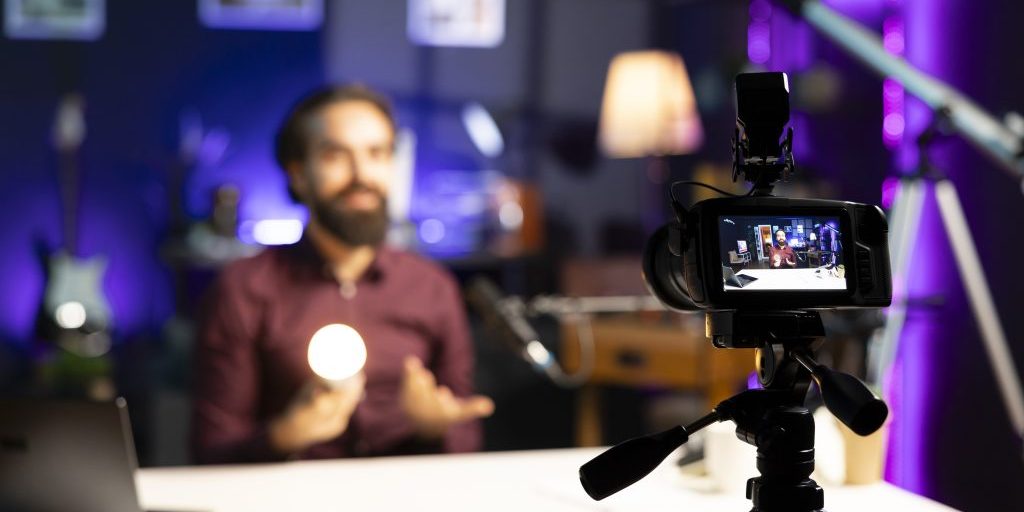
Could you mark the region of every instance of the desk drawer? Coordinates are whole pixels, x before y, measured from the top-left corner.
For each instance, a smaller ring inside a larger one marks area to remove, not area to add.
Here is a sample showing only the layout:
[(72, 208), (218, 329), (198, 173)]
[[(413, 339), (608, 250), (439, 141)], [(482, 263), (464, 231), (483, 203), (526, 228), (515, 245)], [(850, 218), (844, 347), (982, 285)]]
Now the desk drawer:
[[(592, 322), (595, 358), (594, 370), (589, 383), (642, 387), (694, 388), (703, 389), (722, 379), (733, 381), (741, 379), (753, 366), (753, 351), (715, 350), (705, 338), (702, 324), (670, 324), (617, 319), (596, 319)], [(572, 372), (579, 366), (580, 353), (575, 322), (565, 322), (562, 327), (562, 363)]]

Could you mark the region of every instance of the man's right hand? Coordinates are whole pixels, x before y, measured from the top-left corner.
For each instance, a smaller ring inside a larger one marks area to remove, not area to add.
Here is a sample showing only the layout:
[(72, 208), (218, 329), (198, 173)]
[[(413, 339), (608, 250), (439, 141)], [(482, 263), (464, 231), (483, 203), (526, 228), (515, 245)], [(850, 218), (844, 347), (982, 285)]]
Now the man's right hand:
[(360, 373), (337, 388), (328, 387), (318, 383), (303, 389), (284, 413), (270, 424), (268, 433), (271, 446), (275, 451), (283, 455), (290, 455), (301, 451), (315, 444), (333, 439), (344, 433), (348, 426), (350, 419), (364, 392), (365, 382), (365, 375)]

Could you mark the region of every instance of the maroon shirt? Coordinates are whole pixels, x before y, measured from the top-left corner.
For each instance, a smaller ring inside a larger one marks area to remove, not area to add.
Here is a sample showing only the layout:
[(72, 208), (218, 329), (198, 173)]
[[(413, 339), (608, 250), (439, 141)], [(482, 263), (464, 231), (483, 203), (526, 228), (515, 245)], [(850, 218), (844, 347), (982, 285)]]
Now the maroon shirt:
[[(796, 257), (794, 251), (790, 246), (776, 247), (773, 245), (770, 250), (769, 259), (769, 266), (772, 268), (781, 268), (796, 267)], [(778, 265), (776, 265), (775, 260), (776, 254), (780, 257)]]
[(458, 397), (472, 394), (473, 354), (464, 310), (456, 282), (444, 269), (413, 254), (382, 247), (372, 265), (352, 289), (343, 289), (310, 243), (306, 239), (293, 246), (268, 249), (256, 256), (232, 264), (225, 268), (208, 296), (198, 336), (193, 434), (193, 446), (197, 461), (205, 463), (257, 462), (283, 459), (269, 448), (267, 424), (283, 412), (300, 389), (314, 378), (306, 357), (310, 337), (322, 326), (336, 322), (351, 325), (362, 335), (367, 346), (366, 395), (355, 411), (346, 432), (337, 439), (310, 447), (297, 457), (312, 458), (473, 451), (481, 447), (481, 431), (477, 421), (452, 426), (444, 439), (433, 444), (416, 441), (412, 424), (403, 411), (398, 398), (405, 356), (415, 354), (436, 377), (438, 385), (447, 385)]

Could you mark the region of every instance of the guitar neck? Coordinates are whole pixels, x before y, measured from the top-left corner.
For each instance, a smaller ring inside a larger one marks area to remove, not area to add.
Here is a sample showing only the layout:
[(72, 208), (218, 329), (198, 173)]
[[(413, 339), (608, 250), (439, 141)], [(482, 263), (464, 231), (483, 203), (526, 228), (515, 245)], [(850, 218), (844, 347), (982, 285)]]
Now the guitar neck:
[(59, 163), (59, 176), (62, 212), (62, 232), (64, 249), (73, 256), (77, 253), (77, 215), (79, 194), (78, 151), (84, 139), (86, 131), (84, 115), (84, 101), (79, 94), (70, 93), (63, 96), (57, 108), (55, 115), (53, 129), (54, 141)]
[(77, 255), (78, 250), (77, 237), (77, 232), (79, 192), (79, 178), (76, 152), (72, 149), (63, 149), (59, 151), (60, 167), (60, 182), (62, 217), (62, 240), (65, 251), (72, 255)]

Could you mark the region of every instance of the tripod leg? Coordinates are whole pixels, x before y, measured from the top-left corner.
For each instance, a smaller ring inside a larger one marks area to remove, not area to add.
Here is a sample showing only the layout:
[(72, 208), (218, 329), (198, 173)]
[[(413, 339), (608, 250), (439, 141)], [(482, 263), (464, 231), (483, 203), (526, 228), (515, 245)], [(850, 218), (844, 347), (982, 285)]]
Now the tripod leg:
[(1021, 389), (1020, 379), (992, 298), (991, 292), (980, 264), (980, 260), (954, 185), (948, 179), (936, 183), (936, 197), (948, 239), (950, 240), (962, 281), (966, 289), (971, 307), (980, 329), (988, 358), (994, 370), (998, 387), (1014, 428), (1018, 435), (1024, 437), (1024, 394)]
[(897, 353), (899, 341), (906, 315), (906, 307), (907, 274), (912, 250), (915, 243), (925, 198), (926, 182), (920, 179), (910, 179), (902, 182), (891, 212), (890, 249), (893, 280), (899, 285), (892, 287), (901, 295), (893, 297), (893, 302), (886, 312), (886, 322), (881, 334), (870, 346), (869, 357), (868, 380), (875, 384), (881, 384), (885, 373), (892, 365)]

